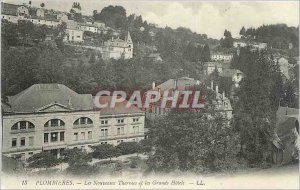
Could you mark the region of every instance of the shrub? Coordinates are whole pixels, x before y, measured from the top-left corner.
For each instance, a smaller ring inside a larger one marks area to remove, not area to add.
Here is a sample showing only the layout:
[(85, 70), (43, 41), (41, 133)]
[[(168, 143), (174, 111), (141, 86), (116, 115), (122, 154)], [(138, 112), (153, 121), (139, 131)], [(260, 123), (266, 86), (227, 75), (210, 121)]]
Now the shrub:
[(138, 152), (138, 143), (134, 142), (123, 142), (121, 143), (115, 147), (120, 150), (120, 152), (122, 155), (131, 154)]
[(110, 158), (110, 161), (112, 157), (117, 157), (121, 154), (120, 153), (119, 149), (115, 148), (113, 145), (107, 144), (100, 144), (102, 145), (94, 146), (92, 147), (93, 151), (92, 155), (94, 159), (95, 158), (100, 159), (105, 159)]
[(130, 166), (130, 168), (137, 168), (138, 165), (137, 160), (132, 160)]

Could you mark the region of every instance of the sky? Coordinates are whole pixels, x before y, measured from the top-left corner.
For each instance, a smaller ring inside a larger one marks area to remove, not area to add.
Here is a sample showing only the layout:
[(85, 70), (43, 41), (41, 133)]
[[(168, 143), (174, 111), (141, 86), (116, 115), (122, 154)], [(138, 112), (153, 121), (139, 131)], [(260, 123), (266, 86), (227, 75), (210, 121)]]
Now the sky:
[[(143, 19), (148, 22), (158, 24), (158, 26), (163, 27), (168, 26), (174, 28), (180, 27), (180, 26), (189, 28), (194, 32), (208, 35), (208, 37), (220, 39), (223, 36), (225, 28), (232, 33), (233, 37), (238, 37), (240, 29), (245, 25), (245, 28), (254, 27), (258, 27), (264, 24), (271, 24), (284, 23), (290, 26), (299, 26), (299, 1), (242, 1), (188, 1), (159, 1), (121, 0), (77, 0), (75, 1), (81, 4), (83, 14), (88, 15), (92, 15), (93, 10), (101, 11), (101, 9), (109, 5), (119, 5), (124, 7), (127, 11), (127, 15), (131, 14), (142, 15)], [(45, 4), (45, 8), (65, 11), (69, 11), (74, 1), (74, 0), (31, 0), (34, 7), (35, 6), (39, 6), (43, 1)], [(21, 4), (26, 3), (29, 1), (15, 0), (1, 0), (8, 3)]]

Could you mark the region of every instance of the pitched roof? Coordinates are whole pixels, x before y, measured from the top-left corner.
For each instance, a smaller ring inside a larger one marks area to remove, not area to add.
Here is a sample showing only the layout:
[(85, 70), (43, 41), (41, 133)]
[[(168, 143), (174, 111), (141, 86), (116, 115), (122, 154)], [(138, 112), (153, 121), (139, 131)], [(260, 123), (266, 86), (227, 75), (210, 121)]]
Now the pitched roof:
[(16, 95), (8, 97), (11, 108), (11, 112), (16, 113), (30, 113), (37, 112), (42, 109), (51, 105), (55, 104), (60, 105), (71, 110), (79, 111), (82, 110), (93, 110), (92, 94), (79, 94), (64, 85), (60, 84), (35, 84)]
[(204, 65), (204, 67), (217, 67), (221, 68), (222, 67), (222, 63), (218, 62), (205, 62)]
[(179, 88), (183, 88), (187, 86), (191, 86), (196, 85), (200, 83), (199, 81), (192, 78), (186, 77), (180, 77), (182, 78), (174, 79), (170, 79), (159, 85), (154, 89), (158, 89), (158, 88), (163, 91), (166, 90), (174, 89)]
[(299, 109), (293, 108), (283, 107), (279, 107), (279, 108), (276, 113), (276, 117), (275, 134), (279, 138), (278, 142), (285, 144), (290, 140), (292, 134), (297, 122), (299, 126)]
[(148, 58), (161, 58), (160, 54), (158, 53), (152, 53), (148, 55)]
[(7, 3), (3, 3), (2, 1), (1, 6), (1, 14), (8, 15), (15, 15), (16, 17), (17, 13), (17, 10), (19, 6), (20, 5), (11, 4)]
[[(129, 101), (125, 100), (122, 102), (116, 102), (116, 103), (115, 107), (111, 108), (110, 109), (110, 105), (112, 100), (112, 96), (100, 96), (99, 99), (100, 104), (104, 104), (108, 103), (108, 106), (105, 108), (99, 108), (94, 105), (94, 109), (99, 110), (101, 115), (110, 115), (123, 114), (140, 113), (144, 113), (142, 110), (137, 107), (133, 105), (129, 105), (131, 106), (127, 108), (126, 106), (128, 102)], [(93, 99), (94, 101), (96, 97), (94, 95)]]
[(244, 73), (237, 69), (226, 69), (222, 71), (219, 75), (219, 76), (224, 77), (230, 77), (235, 76), (233, 75), (240, 73), (238, 74), (242, 74)]
[(283, 115), (294, 116), (299, 115), (299, 109), (286, 107), (279, 107), (276, 113), (276, 115)]

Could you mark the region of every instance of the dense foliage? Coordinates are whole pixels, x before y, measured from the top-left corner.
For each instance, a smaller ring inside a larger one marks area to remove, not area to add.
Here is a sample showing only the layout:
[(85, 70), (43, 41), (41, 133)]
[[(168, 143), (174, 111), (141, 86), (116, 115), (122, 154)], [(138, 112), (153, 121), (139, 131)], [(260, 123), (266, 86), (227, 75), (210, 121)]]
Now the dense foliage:
[(240, 32), (240, 33), (244, 39), (245, 38), (255, 40), (260, 42), (264, 42), (268, 43), (268, 46), (279, 49), (288, 49), (289, 47), (289, 43), (293, 43), (292, 44), (294, 48), (299, 48), (299, 27), (289, 27), (285, 24), (277, 24), (275, 25), (264, 25), (257, 28), (250, 28), (246, 29), (243, 27)]
[(237, 146), (238, 142), (237, 135), (226, 123), (222, 116), (216, 113), (211, 112), (213, 119), (206, 114), (200, 113), (178, 113), (174, 112), (166, 116), (166, 118), (157, 120), (153, 129), (152, 130), (154, 141), (155, 153), (151, 155), (147, 163), (150, 168), (157, 172), (170, 172), (178, 169), (183, 171), (190, 170), (197, 172), (222, 171), (223, 170), (235, 169), (238, 164), (237, 159), (237, 155), (238, 151)]
[(56, 158), (53, 154), (48, 151), (49, 152), (42, 152), (35, 154), (32, 156), (27, 160), (28, 164), (28, 167), (33, 168), (47, 168), (45, 169), (58, 165), (60, 162), (60, 160)]

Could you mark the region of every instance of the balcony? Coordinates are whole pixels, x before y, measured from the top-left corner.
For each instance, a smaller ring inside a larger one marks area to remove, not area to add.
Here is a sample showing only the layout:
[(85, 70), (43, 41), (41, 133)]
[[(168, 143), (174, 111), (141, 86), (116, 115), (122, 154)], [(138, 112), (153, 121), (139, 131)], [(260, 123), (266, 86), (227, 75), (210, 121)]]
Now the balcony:
[(55, 127), (44, 127), (44, 130), (47, 131), (52, 131), (61, 130), (65, 130), (65, 126), (59, 126)]
[(76, 125), (73, 125), (73, 128), (91, 128), (95, 125), (91, 124), (80, 124)]
[(100, 136), (100, 140), (110, 140), (119, 139), (130, 138), (139, 137), (143, 137), (145, 135), (144, 132), (140, 132), (138, 133), (122, 134), (118, 135), (114, 135)]
[(35, 132), (35, 129), (33, 128), (29, 129), (25, 129), (19, 130), (12, 130), (11, 133), (12, 134), (24, 133), (28, 133)]
[(66, 147), (66, 143), (63, 141), (56, 141), (58, 142), (53, 142), (43, 143), (43, 146), (42, 146), (44, 150), (56, 148), (64, 148)]

